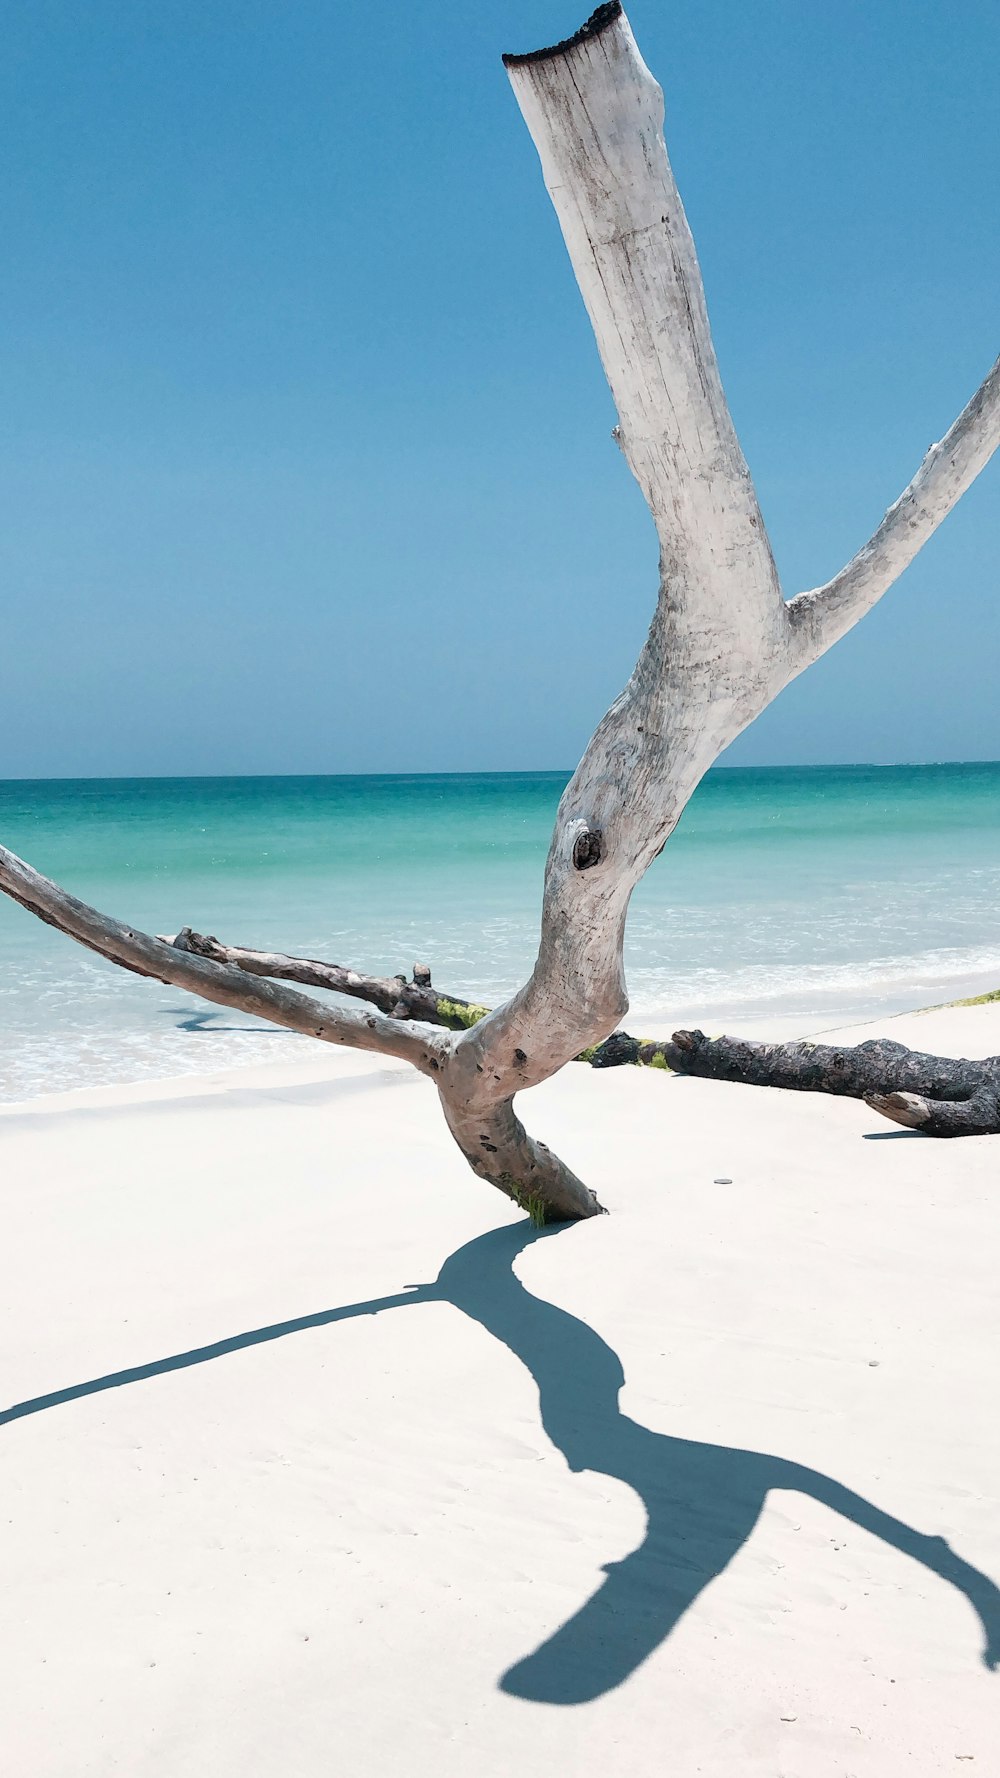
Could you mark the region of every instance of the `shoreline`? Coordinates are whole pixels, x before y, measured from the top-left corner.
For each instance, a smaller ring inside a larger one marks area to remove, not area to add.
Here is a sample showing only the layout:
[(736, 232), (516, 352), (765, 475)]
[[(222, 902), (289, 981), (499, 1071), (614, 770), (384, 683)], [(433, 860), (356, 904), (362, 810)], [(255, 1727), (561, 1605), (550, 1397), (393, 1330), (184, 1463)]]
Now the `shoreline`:
[[(328, 1045), (309, 1044), (275, 1028), (247, 1024), (245, 1030), (252, 1037), (273, 1037), (282, 1043), (293, 1040), (298, 1053), (287, 1058), (254, 1058), (222, 1062), (165, 1073), (145, 1074), (93, 1084), (89, 1083), (7, 1099), (0, 1094), (0, 1116), (54, 1100), (70, 1100), (80, 1095), (128, 1093), (148, 1091), (232, 1075), (254, 1076), (281, 1071), (290, 1077), (327, 1073), (331, 1054), (351, 1054)], [(997, 993), (998, 970), (961, 978), (954, 983), (964, 991), (958, 997), (927, 1004), (918, 997), (926, 990), (916, 987), (905, 998), (913, 1002), (890, 1012), (870, 1010), (840, 1018), (826, 1014), (801, 1015), (777, 1013), (761, 1017), (739, 1014), (703, 1017), (702, 1029), (770, 1041), (792, 1041), (805, 1038), (824, 1039), (858, 1030), (872, 1036), (876, 1026), (918, 1015), (960, 1007)], [(700, 1022), (678, 1014), (673, 1020), (643, 1014), (641, 1006), (631, 1009), (622, 1024), (635, 1035), (657, 1038)], [(368, 1067), (405, 1066), (367, 1057)]]
[[(108, 1115), (180, 1103), (210, 1105), (214, 1100), (258, 1094), (295, 1095), (330, 1086), (367, 1091), (384, 1082), (419, 1079), (407, 1063), (342, 1047), (317, 1043), (303, 1046), (303, 1054), (287, 1060), (247, 1062), (195, 1072), (76, 1088), (0, 1103), (0, 1138), (6, 1125), (91, 1112)], [(884, 1033), (885, 1024), (894, 1025), (893, 1035), (913, 1048), (937, 1047), (921, 1028), (922, 1021), (931, 1021), (939, 1052), (979, 1057), (1000, 1053), (1000, 993), (989, 991), (985, 997), (911, 1009), (885, 1018), (823, 1028), (788, 1028), (788, 1022), (772, 1020), (742, 1032), (738, 1020), (731, 1023), (728, 1034), (754, 1036), (763, 1041), (793, 1041), (800, 1038), (855, 1043)], [(583, 1077), (583, 1068), (567, 1064), (563, 1071), (519, 1099), (543, 1096), (566, 1073)], [(649, 1070), (627, 1068), (598, 1072), (600, 1080), (619, 1073), (648, 1075)], [(740, 1098), (749, 1093), (775, 1098), (776, 1089), (737, 1088)], [(732, 1093), (731, 1083), (709, 1083), (715, 1092)], [(691, 1077), (659, 1074), (657, 1079), (690, 1082)], [(800, 1097), (814, 1099), (822, 1095), (805, 1094)]]
[[(922, 767), (723, 769), (700, 784), (664, 856), (644, 878), (631, 905), (624, 950), (633, 1028), (655, 1035), (678, 1026), (804, 1034), (955, 999), (1000, 982), (1000, 766), (987, 763)], [(187, 923), (228, 940), (338, 961), (388, 975), (424, 959), (442, 991), (497, 1006), (528, 976), (537, 950), (540, 889), (555, 810), (554, 779), (531, 773), (381, 780), (313, 779), (153, 781), (144, 788), (97, 780), (76, 794), (42, 783), (29, 796), (0, 787), (5, 842), (91, 903), (154, 933)], [(291, 1040), (110, 969), (3, 902), (0, 911), (0, 1079), (6, 1102), (84, 1086), (198, 1073), (295, 1054)]]

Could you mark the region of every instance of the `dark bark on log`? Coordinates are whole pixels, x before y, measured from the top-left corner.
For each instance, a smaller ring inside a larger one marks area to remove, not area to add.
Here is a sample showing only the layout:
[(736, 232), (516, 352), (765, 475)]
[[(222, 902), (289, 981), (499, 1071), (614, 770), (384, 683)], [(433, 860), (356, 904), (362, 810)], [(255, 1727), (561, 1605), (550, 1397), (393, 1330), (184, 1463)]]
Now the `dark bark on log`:
[(941, 1137), (1000, 1133), (1000, 1056), (977, 1060), (947, 1058), (916, 1051), (889, 1039), (873, 1039), (848, 1048), (810, 1042), (766, 1043), (725, 1036), (713, 1039), (698, 1031), (675, 1031), (672, 1041), (642, 1042), (616, 1032), (590, 1059), (596, 1068), (639, 1062), (702, 1078), (858, 1098), (892, 1121)]
[(670, 1046), (687, 1072), (713, 1078), (862, 1098), (873, 1092), (913, 1091), (951, 1102), (967, 1099), (983, 1084), (983, 1068), (998, 1071), (1000, 1058), (991, 1058), (987, 1062), (945, 1058), (909, 1049), (905, 1045), (886, 1039), (872, 1039), (852, 1047), (831, 1046), (806, 1040), (788, 1043), (769, 1043), (729, 1037), (710, 1038), (700, 1031), (677, 1031)]

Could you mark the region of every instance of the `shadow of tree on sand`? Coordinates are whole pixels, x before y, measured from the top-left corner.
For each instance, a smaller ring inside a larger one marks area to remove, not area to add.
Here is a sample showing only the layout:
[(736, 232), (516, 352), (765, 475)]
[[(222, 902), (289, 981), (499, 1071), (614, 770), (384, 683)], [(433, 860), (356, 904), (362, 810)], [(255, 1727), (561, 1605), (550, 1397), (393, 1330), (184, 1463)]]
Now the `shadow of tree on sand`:
[(268, 1036), (286, 1037), (298, 1037), (299, 1033), (269, 1026), (263, 1021), (234, 1026), (222, 1024), (217, 1022), (226, 1015), (210, 1009), (192, 1011), (182, 1007), (163, 1009), (162, 1016), (172, 1018), (176, 1029), (189, 1033), (215, 1035), (238, 1035), (253, 1036), (265, 1032)]
[(562, 1705), (589, 1702), (622, 1683), (664, 1640), (705, 1587), (723, 1571), (751, 1534), (770, 1490), (783, 1488), (810, 1496), (958, 1588), (979, 1616), (985, 1639), (983, 1662), (992, 1669), (1000, 1663), (1000, 1592), (989, 1578), (960, 1558), (942, 1538), (922, 1534), (821, 1472), (776, 1456), (653, 1433), (621, 1412), (617, 1398), (625, 1380), (619, 1357), (590, 1326), (523, 1288), (513, 1264), (527, 1246), (560, 1233), (519, 1224), (494, 1230), (467, 1243), (444, 1262), (436, 1280), (383, 1298), (347, 1305), (250, 1331), (16, 1404), (0, 1413), (0, 1425), (94, 1394), (223, 1357), (229, 1353), (339, 1321), (427, 1302), (450, 1303), (486, 1329), (520, 1359), (537, 1383), (543, 1428), (573, 1472), (593, 1470), (628, 1484), (644, 1502), (647, 1534), (634, 1552), (605, 1570), (606, 1579), (578, 1611), (535, 1651), (512, 1666), (499, 1681), (503, 1690), (516, 1697)]

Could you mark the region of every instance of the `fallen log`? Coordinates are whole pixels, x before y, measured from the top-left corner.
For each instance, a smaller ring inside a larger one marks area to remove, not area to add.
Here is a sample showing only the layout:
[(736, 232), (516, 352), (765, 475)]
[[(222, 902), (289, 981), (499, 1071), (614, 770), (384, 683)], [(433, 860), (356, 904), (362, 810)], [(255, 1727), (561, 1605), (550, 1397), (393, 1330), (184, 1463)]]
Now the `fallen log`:
[[(888, 1120), (941, 1137), (1000, 1133), (1000, 1056), (979, 1060), (935, 1056), (887, 1039), (872, 1039), (855, 1046), (830, 1046), (806, 1040), (774, 1044), (727, 1036), (711, 1038), (699, 1030), (677, 1030), (669, 1040), (639, 1039), (621, 1030), (575, 1058), (599, 1069), (635, 1065), (708, 1079), (860, 1099)], [(402, 974), (383, 979), (341, 965), (227, 945), (184, 928), (170, 942), (177, 948), (259, 976), (276, 977), (365, 999), (393, 1019), (438, 1024), (454, 1030), (469, 1028), (487, 1015), (489, 1007), (434, 990), (428, 965), (415, 963), (411, 982)]]
[(667, 1042), (643, 1042), (616, 1032), (589, 1057), (595, 1068), (634, 1063), (656, 1066), (707, 1079), (856, 1098), (893, 1122), (939, 1138), (1000, 1133), (1000, 1055), (980, 1060), (947, 1058), (916, 1051), (890, 1039), (872, 1039), (855, 1046), (828, 1045), (805, 1040), (787, 1043), (768, 1043), (727, 1036), (711, 1038), (700, 1031), (677, 1030)]

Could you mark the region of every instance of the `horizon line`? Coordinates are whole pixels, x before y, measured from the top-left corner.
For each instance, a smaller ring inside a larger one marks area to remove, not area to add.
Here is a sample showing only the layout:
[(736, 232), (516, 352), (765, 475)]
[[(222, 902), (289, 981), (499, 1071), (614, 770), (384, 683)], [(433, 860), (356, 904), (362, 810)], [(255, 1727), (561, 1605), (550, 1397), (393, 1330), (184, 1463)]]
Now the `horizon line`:
[[(45, 774), (0, 778), (0, 785), (51, 784), (146, 783), (314, 780), (351, 779), (393, 779), (555, 777), (571, 778), (575, 768), (540, 768), (394, 770), (390, 771), (184, 772), (173, 773)], [(719, 772), (746, 773), (770, 771), (836, 771), (934, 769), (971, 766), (1000, 766), (1000, 759), (974, 758), (888, 761), (878, 760), (818, 762), (775, 762), (744, 765), (713, 763), (704, 776)]]

